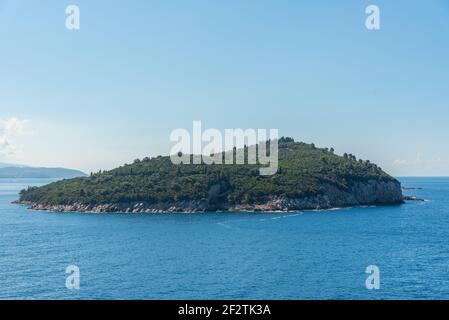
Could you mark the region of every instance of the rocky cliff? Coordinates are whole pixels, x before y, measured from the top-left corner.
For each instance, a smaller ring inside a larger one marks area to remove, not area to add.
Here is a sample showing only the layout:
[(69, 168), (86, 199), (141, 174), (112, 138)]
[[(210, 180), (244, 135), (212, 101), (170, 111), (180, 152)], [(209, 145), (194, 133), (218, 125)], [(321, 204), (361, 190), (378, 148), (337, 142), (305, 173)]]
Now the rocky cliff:
[(67, 204), (43, 204), (26, 201), (16, 201), (17, 204), (23, 204), (28, 206), (32, 210), (63, 212), (82, 212), (105, 213), (109, 212), (138, 213), (150, 213), (179, 212), (188, 213), (214, 211), (263, 211), (267, 212), (278, 211), (313, 210), (311, 209), (321, 210), (339, 207), (347, 207), (371, 205), (384, 205), (399, 204), (403, 203), (403, 197), (400, 184), (395, 182), (379, 182), (371, 180), (364, 183), (358, 183), (352, 187), (349, 191), (342, 190), (330, 185), (325, 186), (326, 191), (321, 194), (300, 198), (273, 197), (269, 200), (264, 202), (257, 202), (250, 204), (225, 204), (219, 205), (215, 204), (211, 205), (208, 201), (197, 200), (151, 203), (143, 201), (118, 203), (112, 204), (99, 204), (95, 205), (79, 203)]

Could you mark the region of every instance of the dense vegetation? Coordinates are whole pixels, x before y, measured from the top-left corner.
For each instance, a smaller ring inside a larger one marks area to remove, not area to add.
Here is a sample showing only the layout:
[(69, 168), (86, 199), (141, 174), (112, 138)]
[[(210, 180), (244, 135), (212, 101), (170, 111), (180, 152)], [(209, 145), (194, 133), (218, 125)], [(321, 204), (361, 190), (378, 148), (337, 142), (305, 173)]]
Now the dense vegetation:
[[(93, 205), (142, 201), (150, 203), (167, 202), (182, 200), (201, 200), (232, 204), (262, 201), (270, 196), (299, 197), (320, 193), (325, 182), (347, 190), (356, 181), (373, 179), (389, 181), (394, 179), (368, 161), (357, 160), (355, 156), (346, 154), (342, 156), (335, 155), (333, 149), (316, 148), (313, 144), (297, 142), (290, 138), (280, 138), (279, 143), (279, 172), (272, 176), (259, 176), (259, 165), (173, 165), (169, 157), (159, 156), (151, 159), (135, 160), (133, 164), (125, 165), (110, 171), (99, 172), (87, 177), (59, 181), (39, 188), (34, 187), (20, 192), (20, 200), (49, 205), (79, 203)], [(211, 198), (211, 188), (218, 185), (220, 191)]]

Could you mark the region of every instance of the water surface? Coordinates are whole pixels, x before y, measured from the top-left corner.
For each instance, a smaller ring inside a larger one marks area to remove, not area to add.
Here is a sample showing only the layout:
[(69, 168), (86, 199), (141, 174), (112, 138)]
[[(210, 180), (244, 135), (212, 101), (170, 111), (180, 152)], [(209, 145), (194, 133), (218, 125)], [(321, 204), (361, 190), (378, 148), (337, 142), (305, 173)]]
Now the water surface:
[[(413, 202), (400, 206), (355, 208), (315, 212), (275, 213), (225, 213), (153, 215), (143, 214), (96, 214), (34, 212), (10, 203), (17, 198), (18, 191), (28, 185), (40, 185), (50, 182), (46, 180), (0, 179), (0, 299), (429, 299), (449, 299), (449, 178), (402, 178), (403, 185), (424, 188), (405, 192), (427, 199), (424, 203)], [(365, 270), (368, 265), (377, 265), (381, 272), (381, 290), (368, 290), (365, 286)], [(68, 290), (65, 286), (65, 270), (68, 265), (79, 266), (81, 274), (81, 290)]]

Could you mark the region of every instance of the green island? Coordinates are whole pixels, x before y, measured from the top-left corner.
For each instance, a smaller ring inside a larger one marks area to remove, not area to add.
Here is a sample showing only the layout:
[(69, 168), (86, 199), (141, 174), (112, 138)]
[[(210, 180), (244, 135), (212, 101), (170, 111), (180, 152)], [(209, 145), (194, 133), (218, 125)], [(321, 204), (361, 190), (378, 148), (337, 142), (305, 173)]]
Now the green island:
[(30, 187), (20, 192), (20, 199), (15, 203), (27, 205), (30, 209), (63, 212), (119, 212), (142, 213), (180, 212), (235, 211), (285, 211), (371, 205), (386, 205), (403, 203), (403, 197), (400, 183), (375, 164), (356, 158), (353, 154), (336, 155), (332, 148), (318, 148), (314, 145), (295, 141), (291, 138), (279, 138), (279, 168), (277, 174), (270, 176), (259, 176), (259, 165), (239, 165), (173, 164), (169, 156), (148, 157), (109, 171), (94, 173), (87, 177), (61, 180), (41, 187)]

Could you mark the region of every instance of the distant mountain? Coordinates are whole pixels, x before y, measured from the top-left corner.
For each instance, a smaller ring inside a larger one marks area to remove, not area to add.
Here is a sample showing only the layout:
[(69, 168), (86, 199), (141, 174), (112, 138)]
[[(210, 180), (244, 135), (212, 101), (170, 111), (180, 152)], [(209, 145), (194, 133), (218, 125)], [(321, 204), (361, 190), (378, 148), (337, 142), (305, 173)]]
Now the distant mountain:
[(28, 167), (23, 165), (18, 164), (2, 163), (0, 161), (0, 168), (11, 167)]
[(70, 178), (83, 177), (87, 175), (80, 171), (76, 170), (61, 168), (39, 168), (22, 166), (14, 165), (4, 166), (7, 164), (0, 164), (0, 178)]

